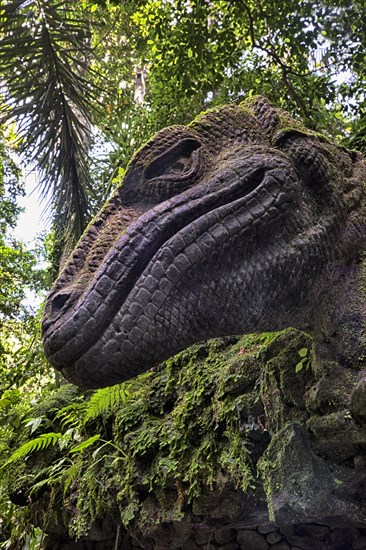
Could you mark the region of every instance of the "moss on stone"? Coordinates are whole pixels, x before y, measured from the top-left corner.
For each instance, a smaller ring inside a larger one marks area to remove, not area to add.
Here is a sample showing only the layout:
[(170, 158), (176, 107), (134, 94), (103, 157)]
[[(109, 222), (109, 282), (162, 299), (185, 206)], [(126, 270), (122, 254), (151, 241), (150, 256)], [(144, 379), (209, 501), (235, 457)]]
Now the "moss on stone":
[[(312, 382), (312, 374), (310, 368), (310, 356), (311, 338), (303, 332), (289, 329), (278, 334), (266, 351), (264, 356), (265, 362), (261, 384), (261, 398), (264, 405), (267, 423), (267, 428), (272, 434), (280, 430), (290, 421), (300, 421), (301, 411), (305, 411), (305, 405), (303, 397), (307, 387)], [(302, 358), (299, 352), (304, 350), (307, 354)], [(301, 365), (301, 360), (306, 359)]]
[[(270, 335), (255, 335), (235, 339), (210, 341), (206, 344), (193, 346), (170, 360), (152, 377), (143, 393), (136, 396), (139, 406), (132, 397), (127, 407), (116, 413), (114, 441), (129, 455), (128, 463), (133, 465), (130, 480), (133, 485), (139, 486), (140, 493), (151, 491), (158, 487), (177, 487), (177, 497), (189, 502), (208, 489), (219, 485), (222, 473), (229, 475), (235, 484), (246, 490), (253, 483), (254, 473), (251, 462), (248, 434), (251, 430), (259, 429), (258, 418), (250, 418), (259, 396), (252, 390), (259, 380), (260, 372), (259, 352), (270, 338)], [(125, 487), (123, 492), (129, 499), (132, 493)]]
[[(28, 508), (32, 516), (39, 518), (41, 508), (48, 507), (48, 523), (57, 520), (68, 527), (73, 536), (84, 536), (100, 517), (112, 516), (135, 532), (150, 533), (160, 524), (191, 522), (206, 515), (224, 522), (240, 513), (245, 498), (261, 499), (264, 487), (268, 507), (273, 517), (282, 517), (286, 512), (281, 503), (282, 493), (295, 491), (297, 480), (301, 481), (303, 500), (308, 507), (319, 486), (317, 475), (311, 464), (319, 464), (319, 472), (322, 467), (310, 444), (310, 434), (314, 433), (325, 446), (322, 452), (329, 452), (328, 447), (339, 443), (338, 415), (316, 416), (309, 407), (307, 394), (319, 381), (328, 369), (312, 368), (317, 362), (311, 351), (311, 338), (302, 332), (289, 329), (282, 332), (217, 339), (193, 346), (170, 359), (156, 369), (137, 378), (130, 386), (129, 394), (121, 401), (102, 410), (85, 423), (83, 417), (91, 393), (84, 394), (82, 400), (76, 387), (66, 386), (45, 402), (35, 406), (28, 416), (41, 415), (47, 419), (47, 431), (61, 429), (60, 420), (73, 412), (83, 441), (100, 432), (100, 439), (80, 453), (71, 454), (58, 448), (43, 451), (22, 466), (22, 475), (29, 487), (40, 464), (46, 467), (66, 459), (62, 477)], [(352, 424), (356, 444), (364, 443), (363, 428), (356, 428), (353, 420), (344, 418), (345, 428)], [(64, 486), (69, 475), (71, 480), (65, 492)], [(295, 461), (288, 480), (291, 459)], [(296, 518), (296, 501), (291, 504)]]
[[(258, 458), (253, 451), (253, 441), (263, 440), (262, 447), (266, 446), (267, 438), (258, 390), (261, 376), (262, 354), (274, 337), (271, 333), (213, 340), (203, 344), (197, 344), (167, 361), (155, 372), (142, 375), (134, 384), (137, 390), (132, 392), (124, 402), (88, 422), (83, 424), (83, 407), (79, 408), (80, 391), (70, 385), (65, 386), (50, 398), (29, 411), (29, 416), (39, 415), (47, 419), (46, 431), (61, 430), (61, 420), (73, 416), (84, 440), (101, 431), (101, 440), (81, 453), (68, 456), (68, 449), (62, 451), (58, 446), (40, 451), (16, 469), (22, 470), (27, 486), (31, 486), (40, 464), (43, 468), (59, 462), (61, 475), (56, 483), (49, 487), (45, 484), (46, 495), (31, 505), (32, 514), (37, 516), (39, 506), (45, 507), (44, 499), (48, 500), (49, 513), (58, 516), (60, 508), (68, 510), (70, 501), (78, 510), (77, 516), (72, 515), (71, 529), (74, 535), (80, 536), (89, 529), (97, 516), (118, 510), (125, 525), (134, 520), (151, 524), (165, 517), (176, 520), (186, 513), (194, 500), (213, 490), (219, 490), (229, 481), (243, 491), (250, 491), (255, 484), (255, 463)], [(151, 515), (146, 512), (147, 498), (154, 498), (156, 514)], [(63, 486), (68, 477), (76, 476), (63, 495)], [(85, 403), (90, 392), (84, 395)]]

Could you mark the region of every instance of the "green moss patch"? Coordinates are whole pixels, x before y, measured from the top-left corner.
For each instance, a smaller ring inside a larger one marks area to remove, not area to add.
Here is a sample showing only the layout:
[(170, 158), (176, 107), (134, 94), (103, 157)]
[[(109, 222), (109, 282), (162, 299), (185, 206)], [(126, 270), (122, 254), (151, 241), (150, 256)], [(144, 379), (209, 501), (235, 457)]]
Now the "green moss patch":
[(258, 484), (257, 463), (267, 448), (271, 433), (282, 428), (287, 412), (302, 410), (301, 396), (308, 370), (305, 364), (301, 372), (296, 372), (296, 367), (310, 342), (307, 336), (296, 331), (217, 339), (195, 345), (167, 361), (156, 369), (124, 384), (82, 395), (72, 386), (63, 387), (45, 402), (33, 407), (28, 416), (42, 419), (38, 430), (31, 434), (29, 425), (24, 427), (21, 443), (28, 440), (35, 448), (35, 438), (46, 431), (47, 444), (12, 462), (13, 471), (21, 472), (29, 505), (28, 512), (36, 518), (46, 506), (48, 510), (46, 530), (56, 521), (76, 537), (84, 536), (103, 517), (112, 516), (125, 525), (149, 526), (166, 521), (178, 521), (194, 510), (194, 503), (213, 492), (219, 494), (228, 483), (242, 492), (252, 492)]

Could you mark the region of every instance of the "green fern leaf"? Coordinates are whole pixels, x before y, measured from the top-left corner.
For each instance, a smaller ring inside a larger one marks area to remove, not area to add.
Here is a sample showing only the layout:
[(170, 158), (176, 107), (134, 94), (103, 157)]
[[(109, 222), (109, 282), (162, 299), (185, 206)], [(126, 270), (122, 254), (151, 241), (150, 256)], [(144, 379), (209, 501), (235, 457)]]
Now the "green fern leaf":
[(72, 463), (70, 467), (65, 470), (62, 477), (63, 479), (63, 495), (65, 499), (65, 497), (73, 481), (78, 477), (83, 464), (81, 461), (79, 462)]
[(24, 458), (30, 454), (46, 448), (50, 446), (54, 446), (64, 435), (60, 433), (50, 432), (51, 433), (42, 434), (38, 437), (34, 439), (27, 442), (17, 449), (1, 467), (1, 469), (10, 464), (16, 461)]
[(85, 403), (73, 403), (66, 406), (59, 410), (55, 416), (55, 419), (61, 422), (62, 427), (68, 426), (72, 428), (80, 425), (81, 419), (84, 415)]
[(72, 448), (71, 448), (69, 452), (72, 453), (80, 452), (81, 451), (87, 448), (92, 445), (95, 441), (99, 440), (101, 436), (102, 435), (98, 434), (96, 435), (91, 437)]
[(30, 494), (36, 493), (45, 487), (50, 487), (60, 482), (60, 481), (63, 476), (64, 472), (68, 469), (67, 465), (68, 465), (70, 461), (68, 457), (64, 457), (49, 466), (43, 468), (38, 472), (34, 479), (34, 481), (30, 490)]
[(31, 487), (30, 494), (34, 494), (43, 489), (44, 488), (49, 487), (54, 484), (59, 480), (55, 478), (47, 478), (36, 483)]
[(84, 423), (85, 423), (103, 414), (107, 413), (116, 408), (126, 401), (130, 394), (131, 383), (123, 383), (115, 386), (104, 388), (95, 392), (90, 399), (87, 406), (84, 418)]

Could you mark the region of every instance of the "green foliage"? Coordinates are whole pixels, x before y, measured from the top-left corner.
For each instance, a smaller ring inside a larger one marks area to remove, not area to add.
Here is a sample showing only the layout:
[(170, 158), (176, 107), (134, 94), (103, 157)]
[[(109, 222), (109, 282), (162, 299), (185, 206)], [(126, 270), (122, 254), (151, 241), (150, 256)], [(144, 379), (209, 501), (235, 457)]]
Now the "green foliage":
[(26, 250), (22, 243), (11, 237), (8, 230), (15, 227), (20, 210), (17, 201), (18, 197), (23, 195), (20, 170), (12, 159), (14, 148), (10, 139), (0, 130), (0, 260), (0, 323), (18, 317), (23, 311), (21, 304), (27, 289), (31, 288), (36, 289), (42, 285), (42, 277), (35, 268), (37, 260), (37, 254), (33, 251)]
[(23, 194), (23, 190), (20, 180), (20, 170), (11, 157), (11, 147), (9, 139), (5, 135), (4, 131), (0, 130), (0, 231), (1, 235), (4, 235), (8, 227), (14, 227), (18, 216), (20, 212), (20, 209), (17, 204), (17, 197)]
[[(13, 120), (19, 133), (18, 148), (42, 170), (44, 193), (50, 185), (55, 228), (45, 244), (53, 265), (52, 279), (56, 276), (60, 258), (78, 238), (91, 215), (122, 178), (131, 154), (157, 130), (172, 123), (186, 123), (205, 108), (261, 93), (312, 127), (342, 140), (346, 145), (365, 151), (364, 99), (366, 88), (364, 59), (366, 28), (363, 2), (300, 2), (262, 3), (246, 0), (236, 2), (183, 0), (119, 1), (115, 0), (3, 1), (0, 8), (0, 74), (4, 85), (0, 102), (1, 114), (8, 124), (0, 136), (0, 459), (2, 465), (0, 485), (2, 531), (17, 540), (29, 546), (39, 544), (39, 532), (31, 532), (30, 522), (40, 513), (44, 525), (59, 518), (59, 509), (73, 502), (79, 511), (70, 527), (78, 537), (88, 530), (97, 515), (118, 508), (126, 525), (138, 517), (150, 522), (143, 500), (153, 490), (166, 513), (181, 518), (185, 504), (211, 488), (219, 488), (224, 475), (246, 491), (255, 481), (255, 460), (251, 453), (250, 438), (253, 433), (266, 433), (259, 416), (250, 416), (258, 391), (242, 391), (256, 383), (258, 363), (271, 335), (245, 337), (229, 346), (220, 341), (194, 347), (169, 361), (160, 371), (125, 384), (83, 395), (69, 385), (55, 391), (55, 376), (46, 369), (39, 339), (39, 317), (23, 305), (28, 289), (39, 290), (51, 282), (38, 267), (38, 250), (30, 251), (9, 235), (19, 213), (17, 197), (23, 194), (19, 170), (12, 159)], [(310, 358), (304, 337), (291, 348), (291, 359), (272, 360), (261, 383), (262, 393), (275, 396), (265, 404), (269, 425), (276, 426), (285, 414), (276, 396), (285, 391), (284, 378), (294, 375), (301, 384)], [(17, 509), (8, 500), (9, 487), (32, 503), (25, 509)]]
[[(118, 2), (114, 1), (23, 1), (15, 3), (5, 0), (0, 13), (0, 59), (6, 97), (1, 109), (8, 120), (16, 120), (20, 128), (23, 150), (34, 159), (44, 174), (44, 185), (52, 187), (56, 231), (63, 244), (68, 241), (59, 229), (66, 228), (66, 237), (73, 233), (72, 243), (80, 235), (89, 217), (112, 186), (119, 182), (119, 169), (125, 167), (133, 152), (157, 130), (172, 123), (186, 123), (196, 114), (210, 106), (257, 94), (267, 95), (277, 105), (286, 109), (312, 127), (343, 138), (365, 96), (365, 41), (363, 1), (333, 3), (325, 0), (315, 5), (309, 0), (294, 5), (290, 0), (284, 0), (281, 4), (243, 0), (237, 2), (188, 0), (159, 0)], [(94, 141), (113, 148), (108, 166), (93, 149), (93, 159), (87, 159)]]
[(42, 434), (38, 437), (32, 440), (27, 442), (16, 450), (11, 456), (3, 465), (2, 467), (6, 467), (13, 462), (26, 457), (27, 455), (54, 445), (60, 441), (63, 436), (61, 433), (50, 432), (46, 434)]
[(37, 256), (35, 252), (30, 250), (26, 250), (25, 246), (22, 242), (14, 241), (0, 243), (0, 255), (1, 259), (0, 272), (0, 320), (15, 318), (22, 313), (22, 301), (25, 297), (26, 291), (30, 289), (39, 290), (43, 286), (42, 282), (43, 275), (37, 267)]
[(52, 182), (52, 199), (58, 229), (64, 226), (63, 234), (74, 242), (85, 229), (89, 214), (88, 196), (92, 194), (87, 167), (88, 146), (90, 142), (90, 104), (95, 92), (90, 90), (84, 73), (89, 70), (90, 44), (90, 28), (86, 19), (82, 20), (71, 2), (26, 1), (20, 2), (3, 2), (0, 12), (0, 33), (1, 39), (0, 58), (1, 73), (6, 82), (4, 89), (4, 102), (0, 104), (3, 121), (17, 120), (21, 148), (42, 173), (43, 195), (47, 197)]
[[(250, 490), (255, 481), (255, 471), (250, 449), (250, 435), (252, 430), (262, 429), (256, 419), (248, 416), (256, 394), (251, 392), (240, 395), (243, 388), (250, 387), (259, 375), (259, 354), (274, 335), (260, 335), (233, 339), (212, 341), (205, 346), (197, 345), (168, 361), (159, 372), (144, 374), (134, 382), (77, 396), (73, 386), (64, 386), (49, 396), (48, 401), (21, 411), (21, 436), (11, 454), (4, 452), (2, 473), (6, 474), (8, 465), (16, 467), (18, 474), (7, 482), (15, 488), (19, 486), (19, 478), (26, 494), (31, 495), (33, 514), (48, 499), (49, 511), (53, 510), (53, 499), (58, 502), (57, 509), (71, 497), (76, 504), (80, 514), (73, 518), (70, 528), (74, 536), (82, 536), (90, 527), (96, 517), (119, 508), (125, 525), (139, 516), (146, 522), (151, 521), (142, 511), (145, 494), (153, 491), (161, 496), (162, 513), (172, 513), (162, 493), (173, 486), (173, 515), (177, 518), (182, 515), (184, 505), (210, 489), (219, 489), (226, 475), (244, 491)], [(19, 399), (18, 393), (8, 398)], [(12, 431), (8, 436), (8, 441), (13, 438)]]
[(4, 319), (0, 324), (0, 392), (7, 389), (16, 388), (28, 392), (34, 389), (37, 395), (48, 386), (53, 384), (55, 380), (55, 373), (47, 367), (40, 339), (40, 324), (39, 313), (33, 313), (26, 310), (22, 312), (22, 317), (17, 319)]
[(84, 450), (92, 445), (97, 441), (99, 440), (101, 436), (100, 434), (97, 434), (83, 441), (74, 447), (70, 449), (69, 453), (75, 453), (80, 452)]
[[(43, 374), (45, 369), (45, 362), (41, 348), (39, 336), (39, 315), (30, 304), (30, 296), (40, 292), (44, 289), (46, 280), (45, 271), (39, 267), (39, 262), (42, 255), (42, 245), (37, 243), (32, 250), (27, 248), (24, 244), (12, 236), (12, 230), (16, 224), (20, 209), (17, 204), (17, 200), (23, 193), (20, 170), (12, 159), (14, 155), (14, 147), (9, 128), (7, 134), (0, 132), (0, 391), (8, 390), (14, 392), (26, 385), (29, 392), (33, 378), (39, 389), (43, 388), (47, 383)], [(4, 406), (8, 401), (9, 392), (2, 396), (1, 402)], [(28, 305), (24, 302), (28, 296)]]
[(130, 394), (130, 389), (133, 383), (126, 382), (126, 383), (104, 388), (95, 392), (87, 403), (85, 411), (84, 422), (87, 422), (97, 417), (111, 412), (123, 404)]
[(8, 409), (15, 404), (19, 402), (21, 398), (21, 394), (19, 390), (15, 388), (13, 389), (9, 389), (3, 392), (3, 393), (0, 399), (0, 410), (3, 411)]
[(343, 139), (343, 143), (348, 147), (360, 151), (366, 157), (366, 124), (365, 119), (366, 107), (366, 103), (362, 102), (358, 107), (357, 117), (353, 125), (353, 128), (349, 127), (349, 132), (353, 131)]
[(301, 359), (297, 364), (295, 368), (295, 372), (298, 373), (302, 370), (303, 366), (308, 362), (308, 355), (309, 351), (308, 348), (301, 348), (298, 352), (299, 355)]

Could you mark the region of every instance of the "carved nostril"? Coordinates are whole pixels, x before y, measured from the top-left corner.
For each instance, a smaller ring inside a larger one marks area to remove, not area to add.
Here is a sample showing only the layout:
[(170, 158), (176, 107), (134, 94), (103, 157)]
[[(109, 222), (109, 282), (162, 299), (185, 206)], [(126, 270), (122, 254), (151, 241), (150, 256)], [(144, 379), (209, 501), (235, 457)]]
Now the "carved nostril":
[(72, 294), (68, 292), (66, 293), (61, 293), (59, 294), (53, 299), (51, 304), (52, 312), (60, 311), (69, 299), (71, 295)]

